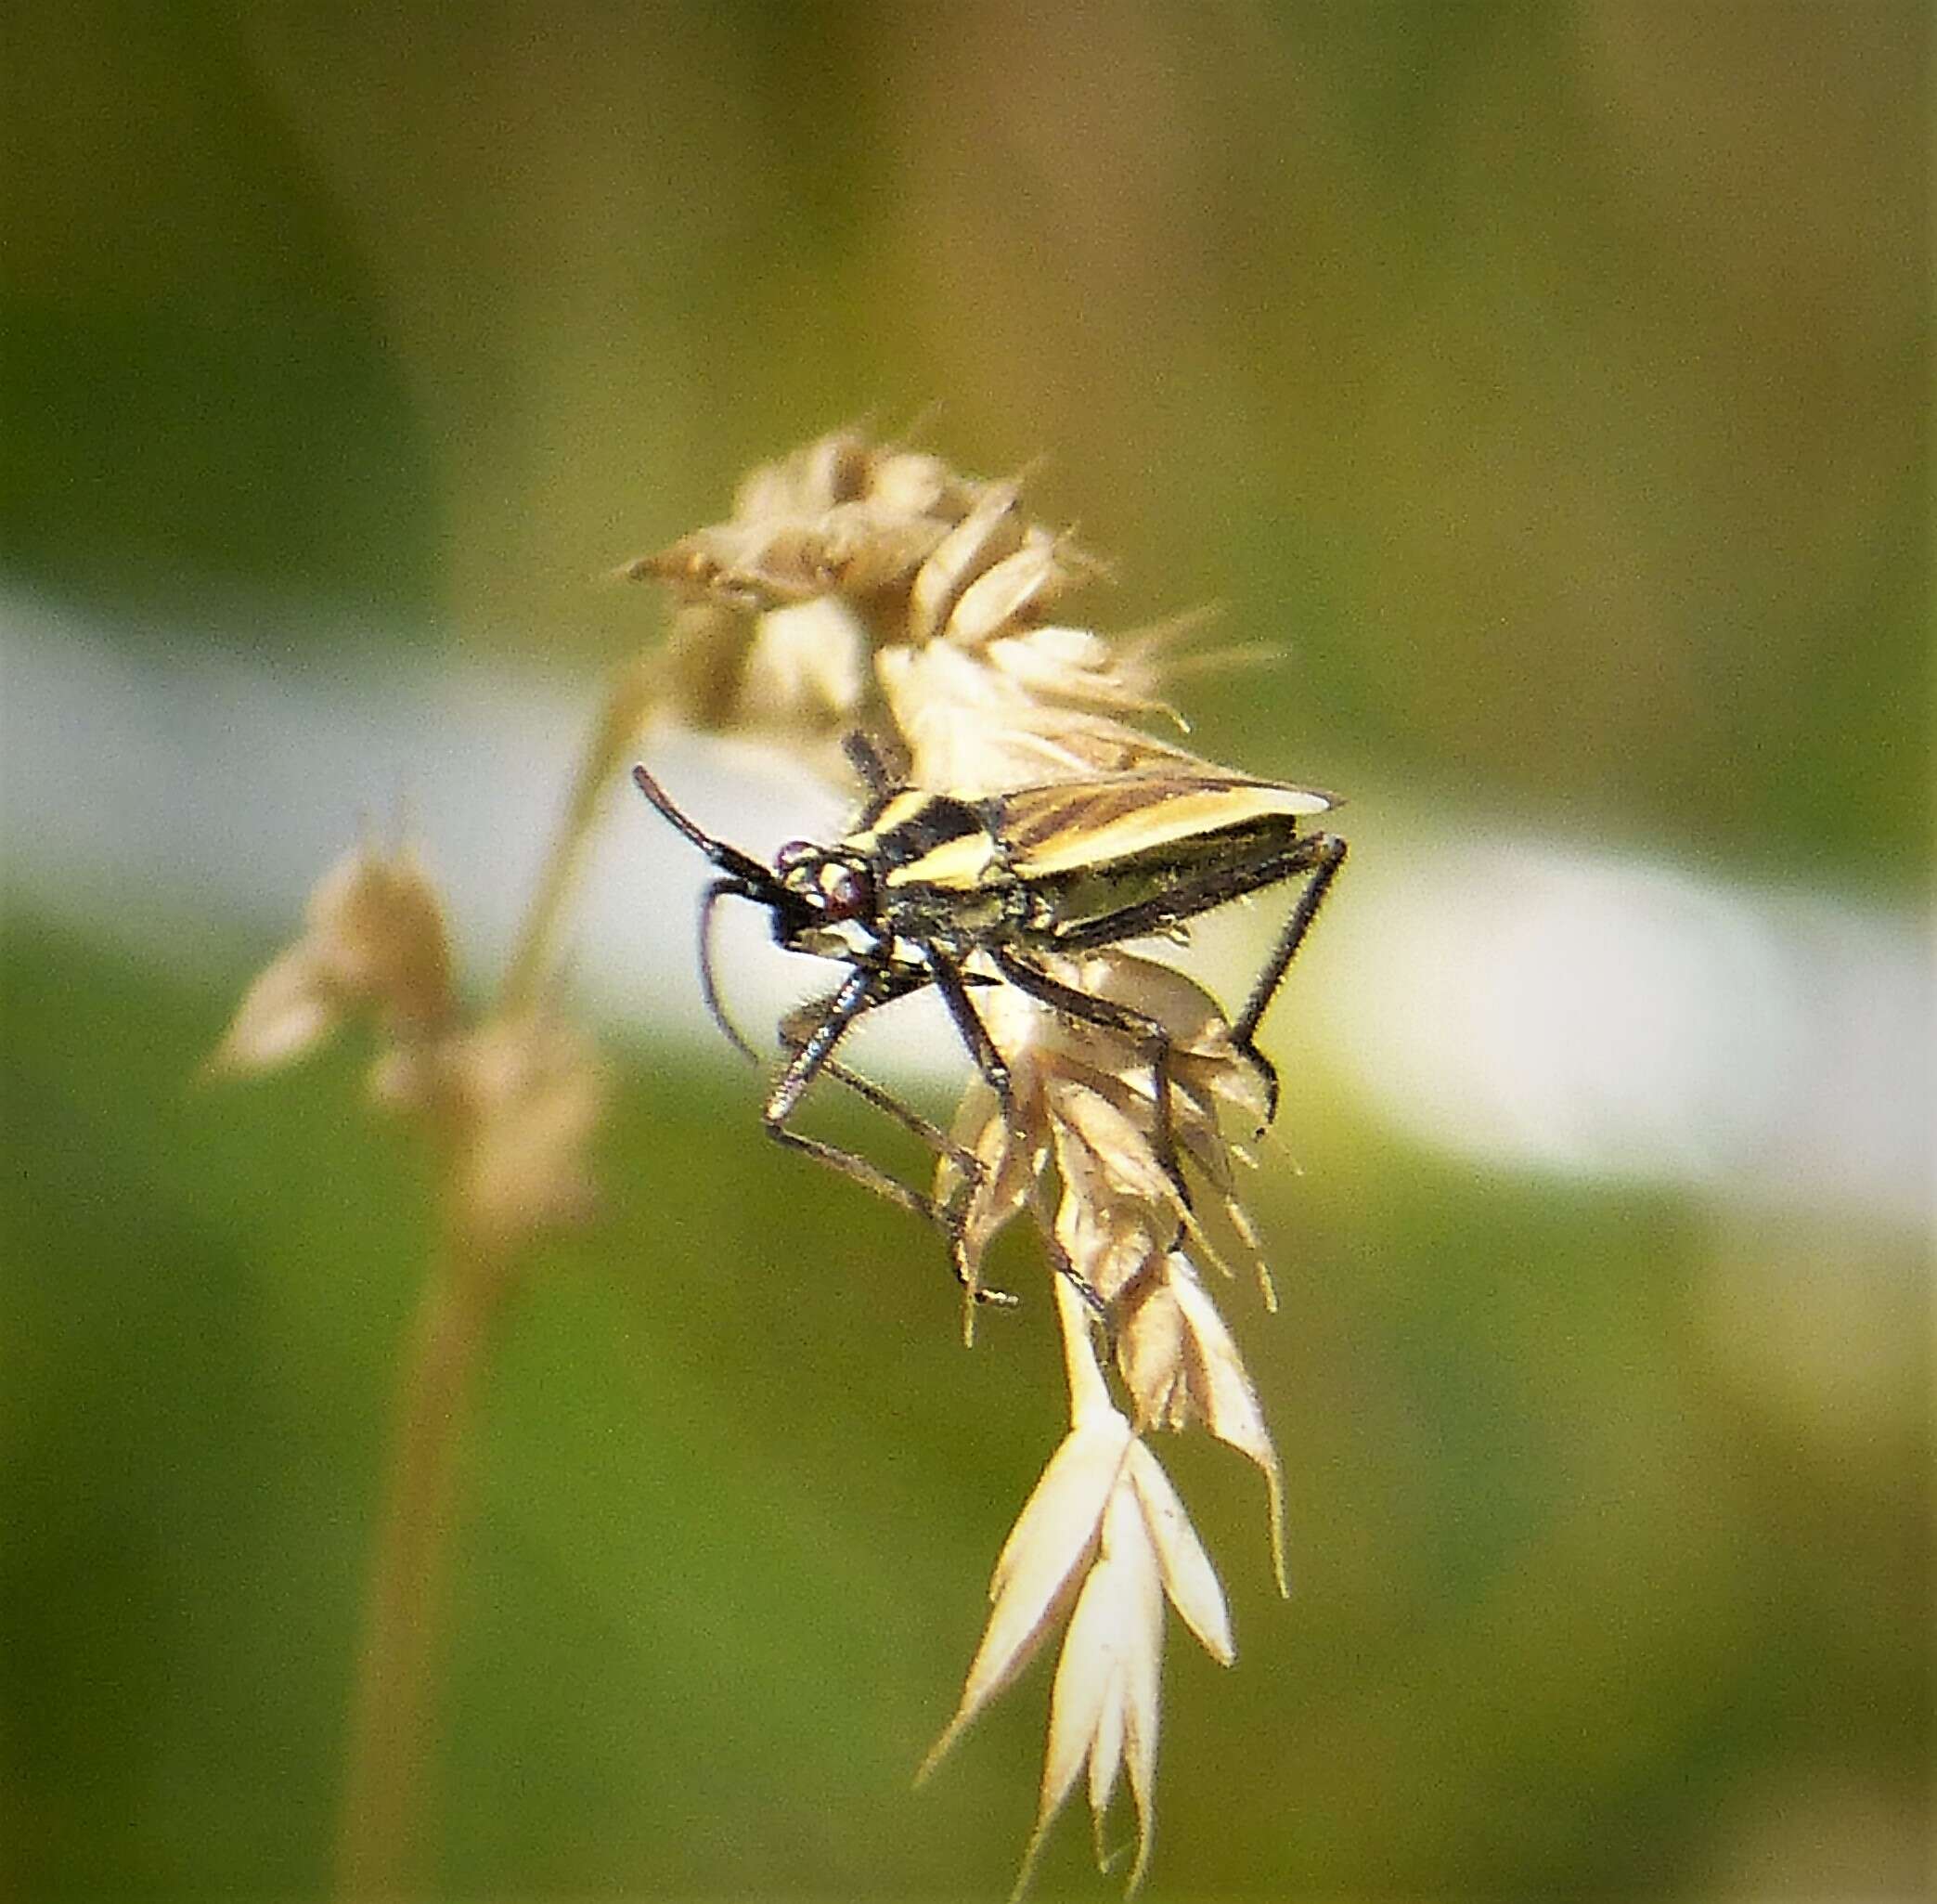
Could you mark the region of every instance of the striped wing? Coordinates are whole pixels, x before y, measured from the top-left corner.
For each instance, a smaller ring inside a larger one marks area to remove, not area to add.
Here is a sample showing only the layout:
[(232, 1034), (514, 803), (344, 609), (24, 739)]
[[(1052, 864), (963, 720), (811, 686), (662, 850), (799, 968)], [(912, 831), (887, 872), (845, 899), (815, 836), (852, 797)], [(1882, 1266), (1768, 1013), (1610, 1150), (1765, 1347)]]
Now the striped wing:
[(1026, 882), (1103, 869), (1129, 861), (1198, 860), (1215, 852), (1221, 842), (1293, 833), (1298, 820), (1327, 811), (1339, 803), (1324, 793), (1283, 784), (1224, 777), (1167, 774), (1048, 784), (1001, 795), (1001, 839), (1010, 872)]

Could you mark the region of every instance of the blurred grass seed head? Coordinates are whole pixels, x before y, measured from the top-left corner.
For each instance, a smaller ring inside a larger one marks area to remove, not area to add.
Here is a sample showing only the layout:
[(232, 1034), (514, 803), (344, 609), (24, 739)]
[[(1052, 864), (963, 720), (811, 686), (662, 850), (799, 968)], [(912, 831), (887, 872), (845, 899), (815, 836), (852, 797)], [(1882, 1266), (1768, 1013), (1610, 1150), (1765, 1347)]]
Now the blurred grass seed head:
[[(411, 848), (363, 844), (327, 873), (311, 897), (304, 931), (252, 985), (210, 1068), (229, 1074), (266, 1070), (305, 1056), (351, 1016), (376, 1027), (375, 1100), (428, 1125), (443, 1161), (447, 1222), (501, 1261), (591, 1206), (590, 1151), (605, 1095), (601, 1070), (585, 1038), (533, 1000), (583, 842), (619, 762), (654, 721), (758, 739), (855, 794), (844, 737), (868, 732), (897, 785), (973, 797), (1059, 781), (1175, 774), (1239, 778), (1134, 723), (1170, 711), (1156, 690), (1182, 623), (1119, 640), (1046, 619), (1052, 605), (1103, 570), (1068, 535), (1027, 519), (1018, 483), (967, 479), (930, 454), (840, 431), (748, 475), (727, 522), (700, 529), (623, 572), (665, 582), (678, 599), (668, 642), (616, 674), (503, 1002), (469, 1026), (454, 1000), (444, 907)], [(1120, 1032), (1068, 1017), (1000, 981), (978, 987), (978, 1006), (1012, 1079), (1008, 1103), (979, 1074), (971, 1078), (936, 1171), (935, 1203), (961, 1222), (972, 1307), (986, 1249), (1025, 1210), (1058, 1259), (1109, 1314), (1107, 1332), (1070, 1278), (1051, 1277), (1070, 1393), (1071, 1423), (997, 1560), (988, 1621), (955, 1713), (923, 1768), (925, 1776), (1065, 1619), (1038, 1813), (1016, 1888), (1024, 1888), (1049, 1830), (1085, 1770), (1102, 1866), (1105, 1811), (1126, 1774), (1137, 1822), (1130, 1889), (1149, 1868), (1166, 1600), (1217, 1661), (1235, 1654), (1219, 1579), (1146, 1437), (1198, 1422), (1259, 1466), (1268, 1484), (1272, 1564), (1284, 1587), (1280, 1464), (1246, 1366), (1197, 1270), (1219, 1250), (1162, 1159), (1158, 1087), (1147, 1052)], [(1169, 1117), (1176, 1149), (1273, 1299), (1236, 1175), (1254, 1161), (1225, 1124), (1263, 1130), (1269, 1089), (1210, 995), (1169, 966), (1111, 948), (1048, 961), (1060, 982), (1156, 1020), (1171, 1043)], [(1113, 1402), (1098, 1341), (1109, 1350), (1127, 1404)]]

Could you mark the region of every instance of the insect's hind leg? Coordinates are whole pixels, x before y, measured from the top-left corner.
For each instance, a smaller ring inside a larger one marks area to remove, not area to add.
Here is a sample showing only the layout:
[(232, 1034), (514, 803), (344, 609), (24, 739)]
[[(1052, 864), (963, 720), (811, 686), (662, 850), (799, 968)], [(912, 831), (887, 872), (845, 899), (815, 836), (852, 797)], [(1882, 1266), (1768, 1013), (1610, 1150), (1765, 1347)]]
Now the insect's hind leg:
[(965, 1255), (964, 1219), (988, 1174), (980, 1158), (951, 1139), (950, 1135), (885, 1088), (842, 1064), (829, 1060), (822, 1073), (851, 1092), (957, 1167), (967, 1187), (963, 1211), (916, 1192), (923, 1212), (949, 1239), (957, 1279), (974, 1289), (977, 1302), (997, 1306), (1013, 1306), (1016, 1299), (1005, 1292), (970, 1280)]
[(1234, 1044), (1258, 1069), (1267, 1089), (1266, 1124), (1275, 1120), (1280, 1092), (1276, 1069), (1256, 1043), (1257, 1028), (1281, 986), (1348, 852), (1347, 842), (1338, 836), (1321, 834), (1298, 842), (1311, 855), (1309, 874), (1270, 957), (1252, 988), (1246, 1003), (1231, 1027)]

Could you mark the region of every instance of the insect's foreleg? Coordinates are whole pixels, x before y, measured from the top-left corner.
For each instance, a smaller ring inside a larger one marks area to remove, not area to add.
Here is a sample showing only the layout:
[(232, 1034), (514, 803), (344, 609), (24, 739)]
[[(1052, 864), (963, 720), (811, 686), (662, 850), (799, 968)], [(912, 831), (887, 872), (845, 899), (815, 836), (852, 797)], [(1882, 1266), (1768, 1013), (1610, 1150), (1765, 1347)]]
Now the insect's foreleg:
[(762, 1110), (762, 1123), (768, 1135), (782, 1145), (818, 1159), (900, 1207), (932, 1221), (936, 1217), (932, 1202), (864, 1158), (791, 1130), (787, 1123), (816, 1078), (830, 1067), (833, 1051), (857, 1017), (877, 1001), (869, 995), (873, 975), (859, 969), (829, 998), (810, 1031), (793, 1050)]
[(952, 1019), (977, 1069), (998, 1096), (1004, 1114), (1013, 1125), (1014, 1114), (1013, 1085), (1009, 1069), (970, 998), (963, 977), (955, 963), (932, 946), (923, 946), (935, 980)]
[(882, 1086), (837, 1061), (830, 1060), (823, 1064), (821, 1071), (936, 1152), (966, 1170), (975, 1167), (975, 1159), (951, 1140), (946, 1132)]
[[(971, 1175), (980, 1167), (974, 1158), (953, 1143), (944, 1132), (880, 1086), (830, 1057), (823, 1057), (820, 1070), (904, 1127), (936, 1152), (948, 1156)], [(765, 1062), (727, 1015), (719, 996), (714, 965), (710, 924), (717, 902), (721, 897), (744, 895), (734, 882), (722, 880), (708, 887), (703, 896), (699, 929), (699, 966), (703, 1003), (730, 1043), (752, 1063)], [(910, 983), (878, 993), (868, 1001), (864, 1008), (889, 1002), (918, 987)], [(804, 1041), (782, 1042), (790, 1059)]]
[[(950, 1141), (944, 1133), (880, 1087), (835, 1061), (833, 1055), (842, 1037), (862, 1013), (919, 988), (915, 984), (857, 969), (826, 1002), (806, 1036), (790, 1044), (790, 1056), (762, 1111), (763, 1127), (776, 1142), (816, 1159), (891, 1202), (939, 1227), (949, 1239), (952, 1267), (963, 1286), (970, 1286), (960, 1218), (859, 1154), (791, 1130), (788, 1122), (815, 1080), (825, 1073), (962, 1166), (973, 1183), (980, 1182), (981, 1162)], [(1014, 1299), (1000, 1289), (975, 1288), (976, 1300), (993, 1305), (1011, 1305)]]
[(1347, 854), (1347, 841), (1332, 835), (1316, 835), (1304, 843), (1313, 855), (1310, 873), (1271, 956), (1255, 983), (1244, 1007), (1231, 1027), (1235, 1045), (1258, 1069), (1267, 1086), (1267, 1124), (1275, 1118), (1280, 1093), (1276, 1069), (1255, 1043), (1258, 1026), (1279, 989)]

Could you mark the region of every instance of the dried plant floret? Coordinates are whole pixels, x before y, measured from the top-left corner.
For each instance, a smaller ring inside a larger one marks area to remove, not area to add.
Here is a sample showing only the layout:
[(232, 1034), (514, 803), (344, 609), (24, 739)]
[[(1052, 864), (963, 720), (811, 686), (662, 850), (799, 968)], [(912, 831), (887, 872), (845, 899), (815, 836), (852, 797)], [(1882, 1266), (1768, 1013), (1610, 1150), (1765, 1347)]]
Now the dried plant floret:
[(1029, 687), (1014, 667), (1027, 646), (1040, 654), (1034, 637), (1014, 637), (973, 654), (937, 642), (918, 650), (899, 647), (881, 650), (874, 660), (885, 706), (905, 745), (913, 783), (970, 796), (1058, 781), (1103, 776), (1216, 771), (1211, 763), (1127, 722), (1117, 711), (1143, 703), (1147, 685), (1128, 680), (1118, 669), (1065, 667), (1055, 700)]
[(500, 1255), (548, 1228), (583, 1217), (593, 1198), (587, 1155), (604, 1100), (603, 1074), (584, 1037), (542, 1009), (523, 1009), (467, 1026), (457, 1013), (442, 900), (410, 848), (383, 848), (367, 842), (343, 856), (319, 881), (307, 904), (304, 933), (257, 976), (208, 1065), (213, 1074), (261, 1070), (294, 1061), (311, 1051), (351, 1016), (368, 1016), (379, 1036), (370, 1079), (371, 1098), (384, 1109), (419, 1120), (450, 1162), (444, 1185), (451, 1222), (471, 1240)]
[[(1120, 716), (1163, 711), (1155, 693), (1156, 640), (1111, 646), (1084, 629), (1045, 626), (1048, 606), (1102, 570), (1067, 532), (1027, 521), (1016, 482), (981, 482), (953, 474), (934, 457), (841, 432), (755, 473), (742, 487), (732, 517), (627, 565), (625, 575), (664, 581), (683, 600), (664, 660), (663, 707), (676, 719), (705, 729), (759, 733), (837, 771), (833, 743), (857, 723), (891, 729), (911, 761), (915, 784), (965, 791), (1081, 773), (1206, 764), (1144, 736)], [(774, 622), (810, 608), (841, 612), (807, 615), (777, 629)], [(1015, 774), (1033, 756), (1041, 771)]]
[(368, 839), (341, 858), (319, 881), (307, 902), (303, 933), (252, 982), (209, 1064), (211, 1071), (238, 1073), (271, 1069), (306, 1056), (355, 1011), (369, 1012), (392, 1037), (416, 1039), (435, 1034), (452, 1016), (451, 966), (441, 899), (408, 845), (387, 849)]
[(578, 1224), (595, 1206), (595, 1187), (588, 1156), (607, 1097), (603, 1070), (588, 1043), (575, 1028), (546, 1012), (493, 1018), (446, 1042), (438, 1052), (439, 1113), (454, 1159), (446, 1186), (455, 1222), (484, 1250), (501, 1256), (551, 1229)]
[(1162, 1250), (1148, 1257), (1142, 1275), (1126, 1281), (1117, 1306), (1117, 1363), (1136, 1405), (1140, 1427), (1182, 1430), (1200, 1421), (1216, 1437), (1252, 1461), (1265, 1480), (1273, 1570), (1280, 1594), (1289, 1593), (1284, 1532), (1283, 1470), (1253, 1381), (1226, 1324), (1184, 1250)]
[(1107, 1406), (1073, 1426), (1049, 1463), (1000, 1554), (988, 1587), (992, 1611), (980, 1646), (971, 1664), (958, 1710), (924, 1762), (920, 1777), (926, 1778), (969, 1724), (1024, 1668), (1068, 1606), (1095, 1552), (1104, 1509), (1117, 1486), (1132, 1433), (1128, 1419)]
[[(1010, 1117), (978, 1080), (966, 1097), (953, 1136), (965, 1149), (1001, 1152), (1012, 1178), (1021, 1159), (1054, 1159), (1064, 1182), (1054, 1226), (1065, 1258), (1108, 1302), (1114, 1320), (1117, 1365), (1137, 1407), (1139, 1426), (1181, 1430), (1195, 1422), (1253, 1461), (1266, 1481), (1273, 1567), (1281, 1591), (1285, 1589), (1282, 1467), (1244, 1358), (1186, 1250), (1174, 1247), (1184, 1220), (1153, 1150), (1154, 1094), (1146, 1067), (1099, 1027), (1057, 1016), (1012, 991), (991, 998), (987, 1010), (1017, 1083)], [(1164, 1026), (1171, 1040), (1174, 1128), (1180, 1150), (1216, 1193), (1233, 1232), (1252, 1256), (1267, 1307), (1276, 1300), (1248, 1218), (1235, 1192), (1233, 1161), (1249, 1164), (1248, 1153), (1226, 1133), (1233, 1117), (1240, 1131), (1258, 1128), (1268, 1112), (1268, 1089), (1260, 1073), (1238, 1050), (1216, 1002), (1186, 975), (1151, 960), (1111, 950), (1066, 961), (1059, 975), (1084, 992), (1133, 1006)], [(979, 1250), (1026, 1201), (1012, 1181), (1001, 1202), (991, 1200), (975, 1235)], [(946, 1185), (951, 1167), (945, 1159), (937, 1181)]]
[[(981, 1078), (971, 1081), (951, 1132), (954, 1146), (980, 1159), (983, 1176), (971, 1194), (955, 1157), (945, 1155), (937, 1165), (936, 1198), (946, 1206), (965, 1195), (972, 1263), (1027, 1202), (1026, 1180), (1054, 1159), (1061, 1172), (1071, 1233), (1057, 1232), (1077, 1268), (1105, 1301), (1114, 1299), (1148, 1253), (1134, 1238), (1171, 1237), (1193, 1219), (1157, 1155), (1156, 1082), (1149, 1057), (1108, 1028), (1065, 1017), (1008, 987), (990, 987), (977, 1004), (1011, 1076), (1007, 1105)], [(1087, 996), (1130, 1006), (1162, 1026), (1169, 1040), (1171, 1125), (1178, 1150), (1207, 1180), (1239, 1239), (1250, 1247), (1255, 1234), (1235, 1194), (1233, 1160), (1249, 1161), (1226, 1133), (1227, 1112), (1254, 1131), (1267, 1115), (1268, 1087), (1255, 1066), (1239, 1051), (1214, 1000), (1186, 976), (1146, 958), (1113, 950), (1074, 956), (1043, 955), (1042, 968)]]
[(999, 1557), (990, 1584), (991, 1613), (955, 1713), (917, 1775), (924, 1779), (981, 1712), (1021, 1672), (1066, 1613), (1067, 1624), (1052, 1692), (1049, 1734), (1037, 1818), (1014, 1893), (1026, 1888), (1042, 1843), (1086, 1766), (1099, 1865), (1107, 1867), (1102, 1830), (1117, 1782), (1126, 1773), (1137, 1819), (1137, 1847), (1127, 1886), (1134, 1892), (1147, 1870), (1153, 1825), (1166, 1599), (1213, 1658), (1227, 1665), (1235, 1657), (1226, 1602), (1214, 1569), (1169, 1480), (1127, 1418), (1113, 1405), (1091, 1341), (1091, 1315), (1066, 1285), (1058, 1285), (1057, 1300), (1070, 1390), (1072, 1428), (1039, 1482)]

